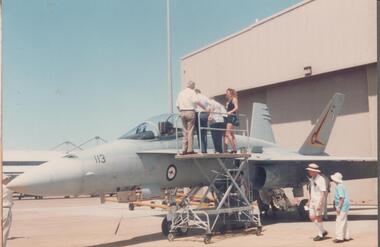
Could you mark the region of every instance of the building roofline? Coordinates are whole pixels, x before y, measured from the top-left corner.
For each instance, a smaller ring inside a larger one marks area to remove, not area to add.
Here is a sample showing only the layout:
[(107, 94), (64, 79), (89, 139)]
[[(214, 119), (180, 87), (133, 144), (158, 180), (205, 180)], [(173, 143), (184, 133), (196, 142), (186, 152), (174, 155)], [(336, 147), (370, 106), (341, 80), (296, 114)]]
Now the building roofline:
[(285, 14), (301, 7), (305, 5), (315, 1), (316, 0), (306, 0), (301, 2), (283, 10), (271, 16), (265, 18), (258, 22), (251, 25), (250, 26), (230, 35), (210, 44), (203, 47), (195, 51), (185, 55), (180, 59), (183, 60), (202, 52), (219, 44), (223, 42), (233, 38), (249, 31), (258, 26), (263, 25), (263, 24), (279, 17)]

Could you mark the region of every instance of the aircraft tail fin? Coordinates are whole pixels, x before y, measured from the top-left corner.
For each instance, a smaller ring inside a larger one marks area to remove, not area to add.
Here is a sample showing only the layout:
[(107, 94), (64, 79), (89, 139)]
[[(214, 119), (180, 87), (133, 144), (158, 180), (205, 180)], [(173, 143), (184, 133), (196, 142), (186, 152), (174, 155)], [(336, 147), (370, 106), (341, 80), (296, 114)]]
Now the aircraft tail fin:
[(315, 155), (322, 154), (325, 149), (337, 116), (338, 116), (342, 108), (344, 100), (344, 94), (336, 93), (332, 98), (326, 107), (317, 121), (313, 129), (309, 135), (300, 149), (298, 153), (305, 155)]
[(271, 117), (267, 105), (260, 103), (253, 103), (253, 108), (252, 112), (251, 123), (250, 136), (254, 138), (260, 139), (268, 142), (275, 143), (275, 139), (273, 133), (271, 123)]

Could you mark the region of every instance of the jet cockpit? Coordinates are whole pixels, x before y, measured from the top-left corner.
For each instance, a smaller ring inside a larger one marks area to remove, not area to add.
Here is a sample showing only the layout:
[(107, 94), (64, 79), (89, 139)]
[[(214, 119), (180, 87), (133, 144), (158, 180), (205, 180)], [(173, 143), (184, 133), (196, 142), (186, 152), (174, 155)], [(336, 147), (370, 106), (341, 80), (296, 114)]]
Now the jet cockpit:
[(120, 139), (146, 140), (161, 139), (175, 139), (177, 135), (178, 137), (182, 137), (182, 123), (179, 118), (178, 114), (162, 114), (157, 116), (156, 116), (149, 119), (140, 124), (119, 138)]

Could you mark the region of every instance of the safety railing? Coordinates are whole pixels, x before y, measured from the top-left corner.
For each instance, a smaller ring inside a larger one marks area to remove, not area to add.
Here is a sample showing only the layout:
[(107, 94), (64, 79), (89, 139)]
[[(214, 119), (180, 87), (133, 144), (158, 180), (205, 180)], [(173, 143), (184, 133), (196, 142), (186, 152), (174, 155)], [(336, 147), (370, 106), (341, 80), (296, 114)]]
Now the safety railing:
[[(241, 135), (246, 137), (245, 143), (237, 143), (237, 149), (240, 144), (240, 150), (243, 154), (251, 151), (250, 147), (249, 134), (249, 125), (248, 118), (247, 114), (235, 114), (238, 118), (240, 123), (238, 127), (234, 126), (235, 127), (229, 131), (236, 133), (241, 133)], [(220, 131), (225, 132), (229, 129), (225, 128), (214, 128), (210, 127), (210, 121), (207, 121), (207, 126), (201, 126), (201, 116), (200, 118), (201, 113), (206, 113), (208, 117), (212, 114), (219, 115), (224, 119), (224, 123), (226, 123), (226, 117), (229, 116), (225, 113), (217, 112), (197, 112), (198, 116), (196, 120), (198, 124), (197, 126), (198, 130), (199, 144), (199, 149), (202, 150), (202, 130), (206, 130), (206, 141), (207, 139), (208, 131)], [(180, 149), (178, 127), (176, 129), (176, 145), (177, 153), (179, 153)], [(178, 121), (182, 119), (179, 114), (175, 114), (175, 121), (177, 127), (178, 125)], [(242, 122), (246, 122), (244, 128), (242, 128)], [(182, 138), (185, 138), (184, 133), (183, 134)], [(228, 150), (224, 150), (225, 153)], [(184, 128), (182, 125), (182, 129)], [(245, 146), (241, 144), (247, 145)], [(181, 131), (184, 132), (184, 130)], [(222, 144), (223, 146), (223, 141)]]

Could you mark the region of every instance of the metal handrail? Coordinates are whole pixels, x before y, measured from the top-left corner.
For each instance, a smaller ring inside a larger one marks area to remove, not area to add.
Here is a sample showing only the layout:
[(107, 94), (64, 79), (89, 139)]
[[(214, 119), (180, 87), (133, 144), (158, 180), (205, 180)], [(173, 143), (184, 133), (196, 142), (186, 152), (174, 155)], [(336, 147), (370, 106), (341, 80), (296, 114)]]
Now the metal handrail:
[[(198, 123), (198, 127), (199, 145), (199, 149), (202, 150), (202, 135), (201, 130), (208, 130), (221, 131), (225, 131), (228, 129), (226, 128), (217, 128), (205, 127), (201, 127), (200, 123), (200, 119), (199, 115), (202, 113), (217, 114), (225, 116), (229, 114), (225, 113), (219, 112), (209, 112), (201, 111), (203, 112), (198, 112), (198, 120), (197, 118)], [(241, 118), (245, 119), (246, 125), (246, 129), (234, 129), (231, 131), (236, 132), (242, 132), (243, 136), (247, 136), (247, 138), (249, 138), (249, 125), (248, 118), (247, 114), (235, 114)], [(177, 153), (179, 153), (179, 147), (178, 128), (176, 128), (176, 143)], [(178, 119), (180, 119), (180, 115), (178, 114), (174, 114), (176, 119), (174, 120), (176, 124), (177, 127), (178, 125)], [(247, 149), (247, 152), (250, 152), (250, 143), (248, 139), (247, 144), (248, 145)], [(207, 133), (206, 131), (206, 135), (207, 137)]]

